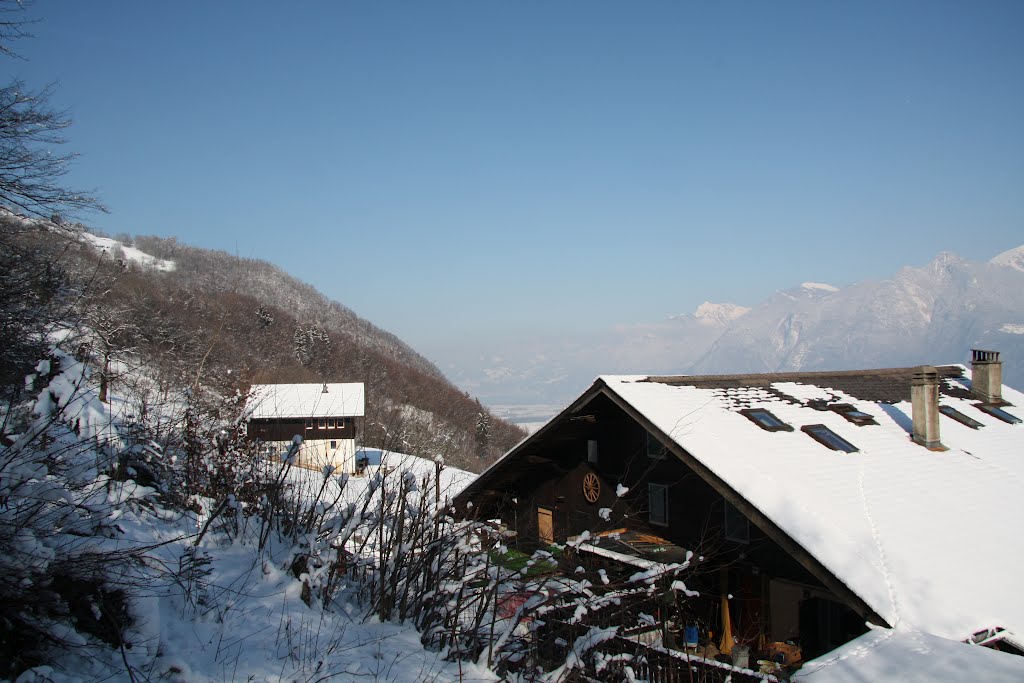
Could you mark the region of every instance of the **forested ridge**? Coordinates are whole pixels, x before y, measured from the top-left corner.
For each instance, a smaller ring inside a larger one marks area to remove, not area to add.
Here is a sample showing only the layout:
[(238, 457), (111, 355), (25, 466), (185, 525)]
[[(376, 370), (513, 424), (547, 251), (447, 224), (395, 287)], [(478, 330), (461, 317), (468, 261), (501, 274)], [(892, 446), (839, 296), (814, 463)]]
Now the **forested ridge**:
[[(485, 407), (446, 380), (436, 367), (399, 340), (269, 263), (184, 245), (173, 239), (120, 236), (116, 244), (101, 249), (86, 237), (86, 228), (6, 213), (2, 218), (5, 233), (38, 259), (42, 272), (59, 273), (67, 280), (59, 287), (80, 293), (69, 302), (69, 312), (91, 330), (88, 357), (106, 387), (129, 375), (123, 369), (142, 367), (164, 391), (199, 386), (222, 397), (242, 396), (253, 383), (365, 382), (368, 395), (364, 444), (430, 457), (440, 455), (457, 467), (477, 472), (524, 436), (518, 427), (494, 418)], [(172, 269), (160, 269), (126, 256), (120, 245), (175, 263)]]

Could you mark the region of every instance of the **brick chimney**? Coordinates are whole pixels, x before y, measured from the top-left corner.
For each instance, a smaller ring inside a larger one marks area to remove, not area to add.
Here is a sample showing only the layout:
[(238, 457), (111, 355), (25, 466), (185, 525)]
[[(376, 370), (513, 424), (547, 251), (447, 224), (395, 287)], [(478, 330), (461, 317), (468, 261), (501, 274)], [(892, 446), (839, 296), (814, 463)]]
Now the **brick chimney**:
[(946, 450), (940, 441), (939, 424), (939, 391), (938, 372), (934, 366), (921, 366), (914, 369), (912, 377), (911, 388), (912, 415), (913, 429), (912, 437), (913, 441), (931, 450)]
[(1001, 353), (994, 351), (972, 349), (972, 375), (971, 392), (973, 396), (987, 403), (1001, 403), (1002, 371), (1002, 363), (999, 357)]

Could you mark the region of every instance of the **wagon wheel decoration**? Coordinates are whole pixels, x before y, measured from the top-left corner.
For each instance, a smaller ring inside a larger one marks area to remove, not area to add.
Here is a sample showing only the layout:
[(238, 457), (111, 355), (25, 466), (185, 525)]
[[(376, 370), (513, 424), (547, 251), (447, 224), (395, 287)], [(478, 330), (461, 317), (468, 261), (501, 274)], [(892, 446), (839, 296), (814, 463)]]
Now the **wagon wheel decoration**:
[(596, 475), (592, 473), (589, 473), (584, 476), (582, 485), (584, 498), (590, 503), (596, 503), (600, 495), (601, 489), (600, 481)]

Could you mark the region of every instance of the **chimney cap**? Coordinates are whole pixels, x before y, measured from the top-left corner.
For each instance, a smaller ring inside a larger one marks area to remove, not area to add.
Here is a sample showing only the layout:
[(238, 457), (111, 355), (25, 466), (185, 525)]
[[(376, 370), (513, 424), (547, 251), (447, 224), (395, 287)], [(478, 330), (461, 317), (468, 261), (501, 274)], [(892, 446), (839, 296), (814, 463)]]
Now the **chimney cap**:
[(933, 366), (919, 366), (913, 369), (911, 380), (912, 386), (916, 386), (934, 384), (938, 384), (938, 370)]
[(996, 363), (1000, 362), (1000, 352), (990, 350), (972, 349), (972, 363)]

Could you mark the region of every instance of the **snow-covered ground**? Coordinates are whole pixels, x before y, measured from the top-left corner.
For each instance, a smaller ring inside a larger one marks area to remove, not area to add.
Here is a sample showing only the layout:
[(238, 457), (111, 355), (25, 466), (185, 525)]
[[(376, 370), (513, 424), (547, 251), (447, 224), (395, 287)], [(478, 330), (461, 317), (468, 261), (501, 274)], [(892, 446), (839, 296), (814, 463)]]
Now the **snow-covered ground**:
[[(210, 574), (191, 587), (191, 594), (172, 586), (166, 593), (151, 596), (145, 629), (153, 641), (137, 664), (154, 679), (185, 682), (222, 681), (370, 680), (375, 681), (496, 681), (496, 676), (465, 661), (460, 666), (421, 646), (420, 635), (412, 625), (363, 620), (365, 615), (357, 606), (356, 586), (342, 588), (332, 609), (306, 606), (301, 597), (302, 586), (283, 564), (287, 564), (292, 549), (281, 547), (261, 558), (250, 545), (226, 544), (215, 536), (205, 537), (195, 554), (209, 561)], [(172, 567), (189, 548), (190, 536), (161, 548), (161, 556)], [(178, 533), (190, 532), (188, 517), (177, 521)], [(164, 527), (160, 535), (173, 534), (174, 523)]]
[[(114, 481), (98, 467), (127, 444), (120, 434), (131, 407), (119, 396), (104, 404), (88, 386), (87, 370), (72, 358), (55, 351), (56, 363), (43, 359), (25, 384), (39, 392), (32, 421), (0, 445), (0, 515), (4, 530), (19, 527), (16, 549), (27, 554), (0, 559), (0, 569), (25, 589), (51, 575), (54, 563), (89, 557), (88, 552), (138, 559), (106, 564), (118, 589), (124, 591), (129, 626), (119, 629), (124, 648), (105, 646), (86, 635), (81, 616), (59, 617), (44, 627), (54, 639), (67, 643), (43, 664), (19, 673), (18, 683), (157, 680), (183, 683), (225, 681), (493, 681), (499, 678), (474, 662), (448, 662), (442, 652), (425, 649), (414, 626), (404, 623), (380, 623), (368, 613), (361, 586), (343, 574), (328, 602), (303, 600), (304, 583), (295, 576), (296, 542), (272, 533), (260, 548), (260, 516), (247, 514), (233, 501), (216, 516), (217, 501), (193, 496), (191, 510), (167, 505), (155, 490), (130, 480)], [(410, 455), (384, 453), (381, 465), (370, 469), (365, 477), (345, 478), (267, 460), (267, 470), (283, 474), (290, 502), (354, 506), (381, 489), (383, 479), (426, 486), (427, 499), (448, 499), (475, 477), (470, 473), (445, 467), (436, 490), (431, 483), (437, 463)], [(99, 624), (111, 613), (94, 603), (91, 613)], [(53, 501), (40, 512), (36, 500)], [(34, 557), (35, 567), (16, 560)]]
[[(302, 599), (303, 584), (289, 571), (295, 548), (274, 541), (261, 553), (251, 541), (255, 518), (239, 519), (242, 530), (230, 538), (220, 533), (206, 533), (197, 544), (197, 534), (210, 516), (166, 509), (159, 504), (152, 490), (129, 483), (108, 483), (110, 500), (131, 500), (137, 503), (118, 511), (117, 524), (123, 532), (119, 547), (148, 547), (144, 581), (135, 589), (130, 613), (136, 625), (128, 632), (124, 652), (83, 658), (74, 653), (22, 674), (17, 683), (152, 680), (177, 682), (338, 680), (407, 681), (493, 681), (498, 676), (470, 662), (447, 662), (441, 653), (425, 649), (415, 628), (410, 624), (380, 623), (359, 607), (359, 586), (342, 583), (330, 607), (308, 606)], [(328, 477), (329, 488), (344, 501), (358, 502), (381, 471), (348, 480), (342, 492), (340, 477)], [(433, 473), (433, 463), (416, 457), (391, 454), (385, 461), (395, 463), (387, 476)], [(325, 480), (322, 473), (292, 467), (286, 479), (301, 491), (313, 491)], [(474, 475), (453, 469), (442, 476), (442, 491), (456, 491)], [(125, 664), (132, 668), (133, 679), (125, 670)]]

